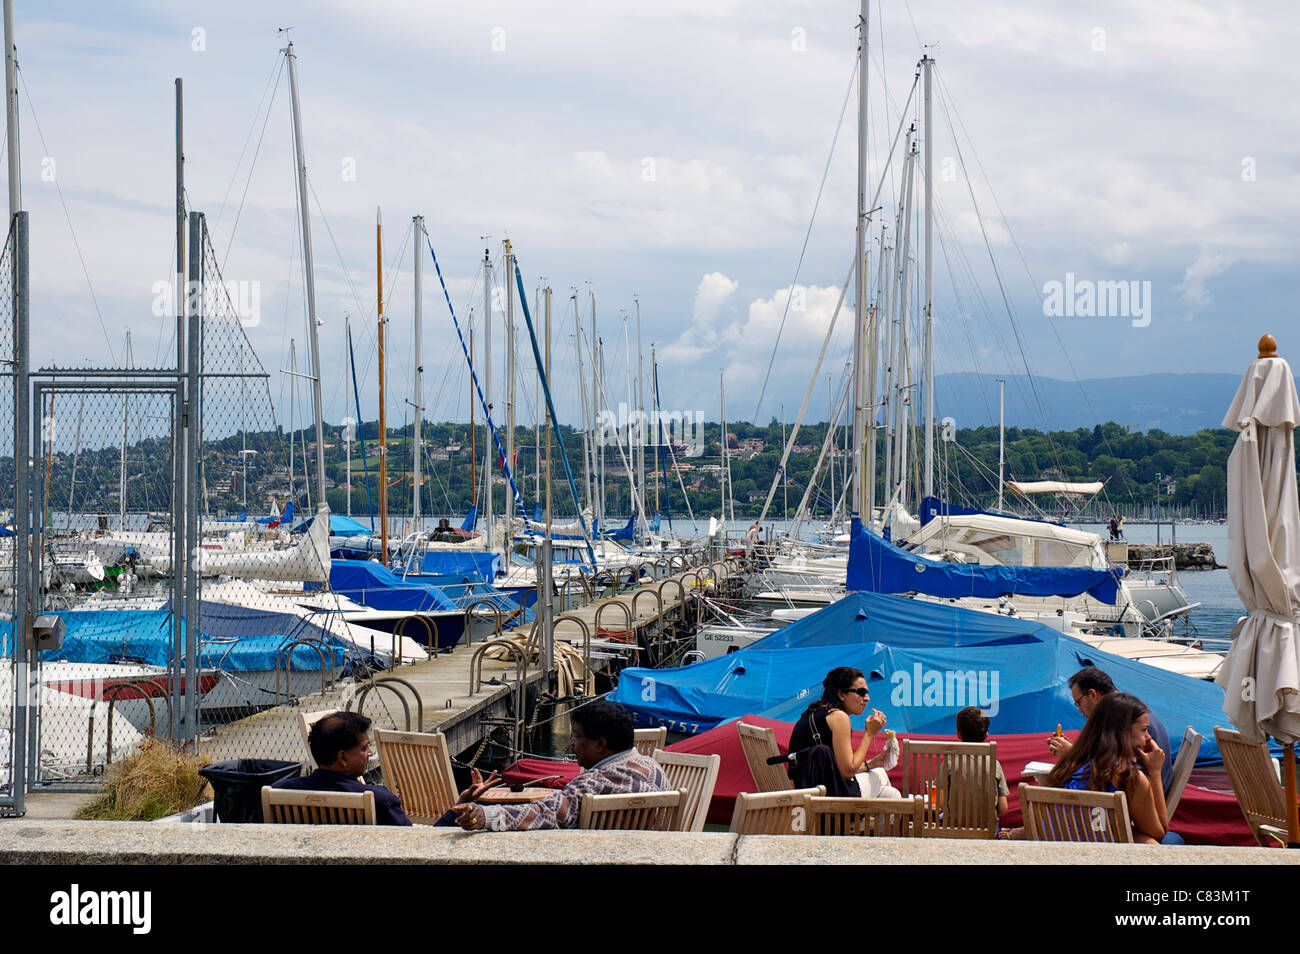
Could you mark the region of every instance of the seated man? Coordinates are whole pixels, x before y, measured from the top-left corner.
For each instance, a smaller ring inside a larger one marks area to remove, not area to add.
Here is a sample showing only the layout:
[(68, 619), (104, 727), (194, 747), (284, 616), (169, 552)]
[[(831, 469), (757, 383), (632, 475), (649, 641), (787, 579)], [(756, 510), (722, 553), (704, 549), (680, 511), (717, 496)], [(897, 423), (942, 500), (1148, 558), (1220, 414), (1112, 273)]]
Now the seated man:
[[(1087, 667), (1072, 675), (1067, 682), (1077, 709), (1087, 719), (1101, 698), (1117, 690), (1108, 674), (1095, 667)], [(1173, 762), (1170, 737), (1163, 723), (1148, 709), (1150, 737), (1166, 755), (1161, 768), (1162, 791), (1168, 792), (1173, 778)], [(1062, 736), (1050, 736), (1047, 741), (1050, 752), (1059, 759), (1071, 746), (1070, 740)]]
[(563, 788), (529, 804), (512, 806), (485, 806), (464, 802), (453, 807), (457, 824), (467, 830), (528, 830), (578, 827), (583, 795), (626, 794), (664, 791), (668, 789), (667, 779), (658, 763), (638, 753), (634, 747), (634, 726), (631, 714), (620, 704), (601, 700), (575, 709), (570, 715), (573, 733), (570, 747), (583, 771)]
[(311, 775), (280, 780), (272, 787), (278, 789), (337, 792), (374, 792), (377, 824), (407, 826), (412, 824), (402, 808), (400, 798), (384, 787), (365, 784), (359, 781), (373, 752), (368, 734), (372, 721), (357, 712), (338, 711), (321, 718), (310, 729), (308, 741), (312, 756), (319, 767)]

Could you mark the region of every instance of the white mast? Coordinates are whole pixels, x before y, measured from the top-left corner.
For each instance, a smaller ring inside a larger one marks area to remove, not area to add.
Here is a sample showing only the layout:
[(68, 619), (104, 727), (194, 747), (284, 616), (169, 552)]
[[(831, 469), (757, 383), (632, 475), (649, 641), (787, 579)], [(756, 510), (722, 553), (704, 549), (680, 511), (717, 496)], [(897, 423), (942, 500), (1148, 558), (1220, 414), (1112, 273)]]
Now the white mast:
[(855, 314), (854, 349), (854, 399), (852, 436), (854, 461), (854, 493), (850, 511), (853, 516), (860, 516), (870, 523), (872, 517), (874, 482), (869, 476), (865, 459), (867, 447), (874, 449), (874, 435), (864, 440), (867, 413), (866, 346), (867, 333), (866, 210), (868, 126), (868, 78), (869, 0), (861, 0), (859, 26), (859, 91), (856, 231), (856, 249), (854, 263)]
[[(129, 403), (128, 392), (123, 392), (123, 422), (120, 461), (119, 502), (120, 506), (119, 523), (119, 531), (125, 531), (126, 497), (126, 459), (128, 436), (128, 411)], [(131, 341), (131, 332), (127, 328), (124, 352), (124, 363), (127, 368), (133, 367), (133, 355)]]
[(924, 353), (924, 377), (926, 389), (925, 406), (925, 455), (924, 496), (933, 496), (935, 399), (936, 395), (936, 383), (934, 377), (933, 330), (932, 237), (933, 203), (932, 148), (933, 140), (931, 80), (934, 59), (926, 54), (922, 61), (924, 73), (925, 203), (925, 250)]
[(414, 405), (413, 500), (412, 521), (414, 529), (418, 532), (420, 528), (421, 514), (422, 467), (422, 373), (422, 257), (420, 239), (424, 232), (424, 217), (418, 215), (413, 217), (414, 241), (414, 340), (415, 356)]
[[(504, 239), (504, 252), (506, 296), (505, 333), (506, 361), (506, 396), (507, 406), (506, 423), (505, 466), (512, 474), (515, 466), (514, 444), (515, 436), (515, 345), (514, 306), (515, 299), (514, 257), (510, 240)], [(505, 523), (504, 531), (505, 549), (508, 553), (512, 539), (513, 510), (510, 489), (507, 485), (506, 492), (506, 501), (503, 512)]]
[(5, 44), (5, 64), (7, 96), (6, 122), (7, 136), (8, 190), (10, 219), (22, 209), (18, 115), (18, 99), (16, 54), (12, 0), (4, 0), (3, 9)]
[(588, 506), (594, 512), (592, 476), (592, 468), (594, 436), (594, 430), (589, 417), (586, 391), (583, 352), (581, 341), (582, 334), (576, 286), (570, 296), (573, 303), (575, 327), (575, 345), (577, 350), (578, 368), (578, 388), (580, 399), (583, 436), (583, 462), (585, 474), (586, 497)]
[(1004, 510), (1004, 465), (1005, 407), (1005, 379), (997, 378), (1000, 388), (999, 449), (998, 484), (998, 508), (1000, 512)]
[(284, 51), (288, 60), (296, 163), (298, 178), (299, 204), (302, 231), (305, 281), (312, 389), (317, 452), (316, 458), (317, 500), (324, 507), (326, 500), (321, 383), (321, 368), (315, 292), (306, 165), (302, 137), (301, 120), (295, 57), (291, 40)]
[[(637, 476), (638, 496), (644, 506), (646, 489), (645, 458), (647, 439), (646, 429), (647, 423), (645, 412), (645, 388), (642, 347), (639, 299), (634, 295), (638, 347), (637, 390), (638, 417)], [(636, 526), (636, 540), (648, 539), (643, 534), (649, 534), (648, 514), (642, 513)]]
[[(492, 268), (489, 249), (485, 248), (484, 257), (484, 354), (485, 400), (487, 407), (484, 474), (485, 498), (485, 528), (489, 551), (495, 544), (494, 532), (492, 483), (493, 459), (495, 454), (491, 420), (492, 400), (492, 368), (491, 351), (492, 329)], [(509, 541), (505, 541), (508, 550)]]
[(348, 378), (344, 384), (345, 402), (344, 436), (346, 453), (347, 516), (351, 517), (352, 513), (351, 503), (352, 489), (351, 447), (356, 425), (355, 421), (351, 414), (352, 392), (350, 386), (352, 373), (351, 358), (350, 317), (345, 314), (345, 339), (349, 345), (346, 361)]

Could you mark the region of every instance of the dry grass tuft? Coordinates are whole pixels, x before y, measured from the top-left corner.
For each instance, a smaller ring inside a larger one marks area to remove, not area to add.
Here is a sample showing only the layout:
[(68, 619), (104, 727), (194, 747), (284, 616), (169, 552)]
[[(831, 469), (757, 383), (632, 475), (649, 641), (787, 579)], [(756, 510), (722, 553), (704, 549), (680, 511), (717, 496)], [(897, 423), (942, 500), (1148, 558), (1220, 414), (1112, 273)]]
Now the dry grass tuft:
[(99, 798), (81, 808), (77, 813), (79, 819), (151, 821), (192, 808), (211, 797), (211, 787), (198, 774), (199, 769), (211, 762), (210, 758), (179, 750), (168, 742), (147, 737), (141, 743), (137, 751), (125, 759), (110, 766), (105, 777), (105, 790)]

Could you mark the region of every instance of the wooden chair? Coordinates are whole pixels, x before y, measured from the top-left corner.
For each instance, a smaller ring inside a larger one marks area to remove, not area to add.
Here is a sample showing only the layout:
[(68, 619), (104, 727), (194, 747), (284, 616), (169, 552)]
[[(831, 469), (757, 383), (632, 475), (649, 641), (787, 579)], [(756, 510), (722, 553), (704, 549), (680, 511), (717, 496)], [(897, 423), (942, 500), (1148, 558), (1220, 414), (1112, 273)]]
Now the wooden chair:
[(703, 831), (721, 765), (721, 756), (716, 754), (708, 755), (684, 754), (657, 749), (653, 754), (654, 760), (660, 764), (668, 780), (669, 788), (686, 792), (686, 799), (683, 805), (681, 822), (685, 831)]
[(278, 789), (265, 785), (261, 795), (263, 815), (265, 823), (294, 824), (377, 825), (374, 792), (324, 792)]
[(1246, 742), (1239, 732), (1216, 725), (1214, 732), (1216, 741), (1240, 808), (1259, 846), (1268, 846), (1276, 843), (1262, 830), (1264, 825), (1287, 831), (1285, 794), (1274, 770), (1266, 743), (1253, 744)]
[(769, 765), (766, 759), (781, 755), (773, 730), (768, 727), (759, 727), (738, 721), (737, 729), (744, 754), (755, 784), (759, 792), (787, 791), (792, 789), (792, 784), (783, 764)]
[(313, 724), (326, 716), (338, 711), (338, 709), (330, 709), (312, 712), (298, 712), (298, 724), (304, 747), (307, 753), (306, 764), (309, 772), (313, 771), (318, 768), (310, 750), (309, 737), (310, 730)]
[(1202, 736), (1191, 726), (1187, 726), (1177, 757), (1174, 763), (1170, 788), (1165, 796), (1167, 815), (1171, 822), (1189, 779), (1201, 746)]
[(830, 798), (805, 795), (806, 833), (810, 835), (839, 835), (893, 837), (919, 837), (922, 833), (924, 814), (924, 802), (920, 797), (896, 799), (866, 798)]
[(453, 806), (459, 793), (454, 778), (445, 736), (440, 733), (417, 733), (376, 728), (375, 732), (385, 785), (401, 798), (403, 809), (413, 824), (432, 825)]
[(958, 838), (995, 838), (998, 828), (996, 769), (996, 742), (971, 743), (902, 739), (900, 756), (903, 767), (903, 795), (908, 796), (926, 796), (922, 834), (933, 837)]
[(639, 729), (634, 729), (634, 746), (639, 754), (648, 757), (652, 757), (656, 749), (662, 749), (666, 745), (667, 727), (662, 726), (657, 728)]
[(662, 792), (600, 795), (583, 795), (578, 828), (588, 830), (622, 830), (681, 831), (682, 807), (688, 794), (683, 791), (666, 791)]
[(1121, 791), (1108, 793), (1068, 789), (1049, 788), (1020, 783), (1019, 792), (1026, 840), (1116, 843), (1134, 843), (1126, 795)]
[(825, 795), (825, 787), (819, 785), (814, 788), (752, 794), (738, 793), (729, 831), (736, 834), (804, 834), (807, 827), (807, 815), (803, 800), (805, 796), (821, 797)]

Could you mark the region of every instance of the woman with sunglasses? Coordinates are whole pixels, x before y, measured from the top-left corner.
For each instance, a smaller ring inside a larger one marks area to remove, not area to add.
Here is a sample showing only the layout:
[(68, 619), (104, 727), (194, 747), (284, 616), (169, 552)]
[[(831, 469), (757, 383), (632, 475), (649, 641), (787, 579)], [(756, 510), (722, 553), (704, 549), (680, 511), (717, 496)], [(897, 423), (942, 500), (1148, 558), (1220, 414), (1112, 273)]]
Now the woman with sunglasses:
[[(889, 787), (882, 765), (888, 754), (887, 746), (875, 758), (867, 759), (867, 751), (886, 721), (885, 715), (877, 709), (866, 719), (865, 731), (859, 745), (853, 746), (850, 717), (866, 712), (869, 696), (865, 678), (860, 670), (850, 667), (839, 667), (830, 671), (823, 682), (823, 695), (803, 712), (792, 730), (789, 751), (795, 757), (790, 773), (797, 788), (826, 785), (828, 795), (858, 797), (863, 794), (857, 777), (859, 772), (872, 771), (870, 796), (897, 796), (897, 792)], [(818, 747), (825, 747), (826, 751), (818, 752)]]
[(1107, 792), (1125, 791), (1131, 817), (1134, 841), (1147, 844), (1183, 844), (1183, 838), (1168, 830), (1169, 822), (1159, 774), (1166, 755), (1149, 735), (1150, 714), (1145, 704), (1129, 693), (1113, 692), (1103, 696), (1096, 702), (1080, 735), (1058, 760), (1046, 779), (1047, 786)]

